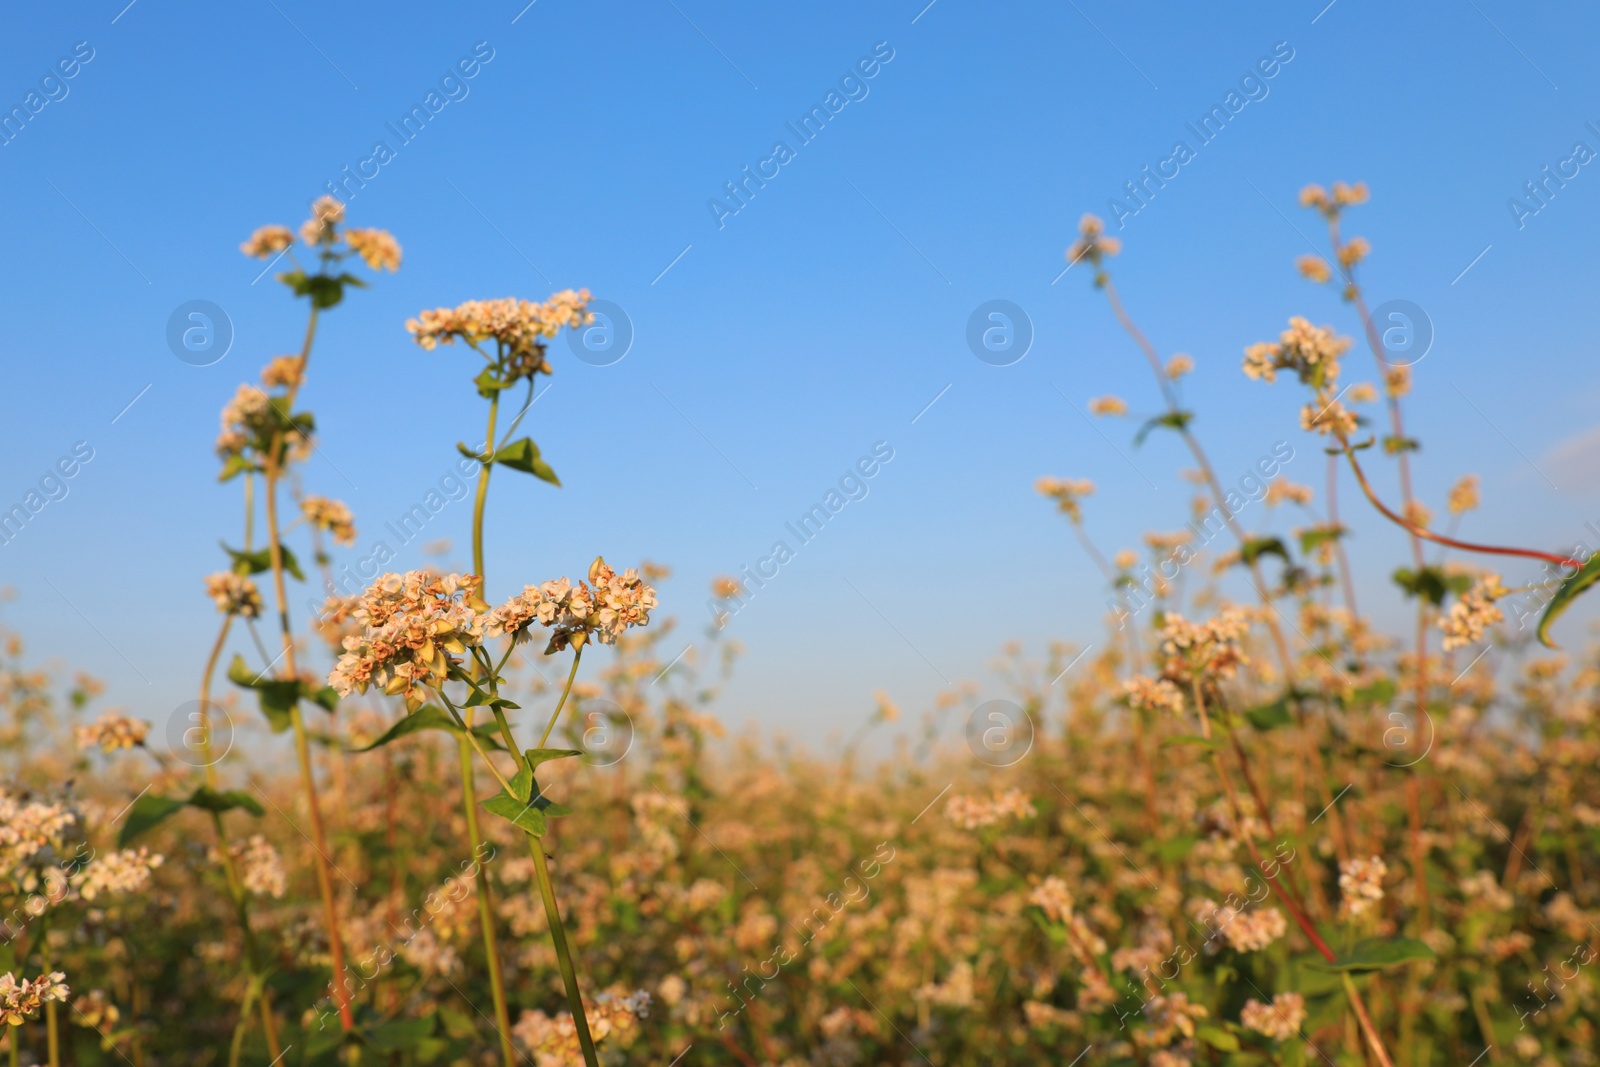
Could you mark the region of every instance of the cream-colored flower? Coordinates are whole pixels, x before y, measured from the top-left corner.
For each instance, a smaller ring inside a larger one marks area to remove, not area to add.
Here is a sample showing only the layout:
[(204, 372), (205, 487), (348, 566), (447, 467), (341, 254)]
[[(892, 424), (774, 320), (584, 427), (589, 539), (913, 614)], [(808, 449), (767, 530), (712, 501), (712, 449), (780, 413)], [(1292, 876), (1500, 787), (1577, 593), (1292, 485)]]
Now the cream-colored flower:
[(1369, 242), (1363, 237), (1354, 237), (1339, 247), (1337, 254), (1341, 265), (1347, 270), (1353, 267), (1370, 254), (1371, 247)]
[(1269, 1005), (1253, 997), (1247, 1001), (1241, 1013), (1240, 1023), (1246, 1028), (1276, 1040), (1287, 1041), (1297, 1036), (1306, 1018), (1306, 1012), (1303, 995), (1286, 991), (1275, 996)]
[(1128, 409), (1126, 402), (1117, 396), (1108, 395), (1103, 397), (1093, 398), (1088, 403), (1088, 409), (1092, 414), (1102, 416), (1120, 416), (1126, 413)]
[(1480, 478), (1475, 474), (1468, 474), (1461, 478), (1449, 491), (1447, 507), (1451, 514), (1458, 515), (1480, 507)]
[(1192, 357), (1183, 353), (1179, 353), (1170, 358), (1166, 366), (1166, 373), (1169, 378), (1175, 380), (1180, 378), (1191, 372), (1194, 368), (1195, 364)]
[(411, 707), (421, 706), (427, 688), (442, 685), (456, 656), (465, 655), (468, 647), (482, 643), (487, 605), (480, 599), (481, 578), (475, 575), (435, 575), (422, 570), (384, 574), (364, 594), (349, 616), (363, 626), (363, 633), (343, 638), (344, 651), (327, 680), (340, 695), (364, 691), (376, 684), (388, 695), (401, 695)]
[(258, 588), (251, 578), (229, 571), (215, 573), (206, 577), (206, 592), (215, 602), (220, 612), (231, 615), (235, 614), (251, 619), (259, 617), (264, 605)]
[(1164, 678), (1158, 679), (1136, 676), (1125, 681), (1120, 692), (1120, 700), (1133, 710), (1156, 713), (1163, 712), (1179, 716), (1184, 712), (1184, 702), (1182, 692), (1171, 681)]
[(551, 371), (545, 358), (546, 342), (558, 335), (562, 329), (575, 328), (594, 322), (588, 307), (591, 297), (589, 290), (568, 290), (553, 294), (547, 302), (539, 303), (513, 298), (468, 301), (455, 307), (424, 310), (405, 324), (421, 348), (432, 351), (440, 344), (452, 344), (459, 340), (475, 346), (485, 341), (495, 341), (509, 360), (510, 381)]
[(1445, 634), (1440, 645), (1445, 652), (1476, 643), (1482, 639), (1487, 627), (1504, 619), (1503, 612), (1494, 602), (1508, 594), (1497, 574), (1489, 573), (1480, 578), (1470, 590), (1460, 595), (1447, 612), (1439, 617), (1436, 624)]
[(1079, 225), (1080, 238), (1069, 247), (1065, 255), (1070, 265), (1081, 259), (1086, 259), (1097, 265), (1103, 257), (1114, 256), (1120, 252), (1121, 244), (1120, 239), (1104, 235), (1104, 223), (1100, 218), (1090, 213), (1086, 213), (1081, 217)]
[(1047, 476), (1038, 479), (1035, 484), (1036, 491), (1056, 502), (1060, 511), (1068, 516), (1073, 523), (1082, 521), (1080, 501), (1095, 491), (1095, 483), (1086, 479), (1064, 479)]
[(114, 711), (107, 711), (93, 725), (74, 728), (79, 748), (87, 749), (99, 746), (106, 754), (121, 749), (131, 748), (144, 742), (150, 728), (148, 723), (128, 717)]
[(1331, 269), (1327, 261), (1320, 256), (1309, 254), (1299, 256), (1296, 262), (1297, 268), (1302, 275), (1313, 282), (1320, 284), (1328, 282), (1332, 276)]
[(292, 245), (294, 236), (287, 227), (280, 225), (267, 225), (259, 228), (252, 233), (251, 237), (241, 244), (240, 249), (244, 254), (255, 258), (268, 259)]
[(1268, 506), (1275, 506), (1284, 503), (1290, 503), (1307, 506), (1313, 499), (1313, 491), (1310, 487), (1289, 481), (1286, 476), (1280, 476), (1267, 485), (1264, 501)]
[(566, 577), (537, 586), (531, 585), (486, 615), (486, 635), (525, 639), (529, 626), (535, 622), (553, 632), (547, 653), (586, 643), (591, 637), (611, 645), (630, 627), (648, 625), (649, 611), (657, 605), (655, 590), (632, 568), (619, 575), (598, 556), (591, 566), (588, 578), (593, 587), (580, 580), (575, 586)]
[(292, 355), (282, 355), (273, 358), (263, 370), (261, 376), (262, 384), (269, 388), (298, 388), (302, 381), (305, 361), (300, 357)]
[(1241, 609), (1230, 608), (1202, 623), (1192, 623), (1175, 612), (1167, 612), (1162, 632), (1163, 676), (1181, 686), (1196, 682), (1231, 677), (1239, 666), (1250, 662), (1241, 645), (1249, 629), (1249, 615)]
[(1341, 909), (1347, 917), (1359, 916), (1384, 897), (1382, 882), (1387, 873), (1387, 866), (1381, 858), (1375, 855), (1367, 859), (1354, 858), (1342, 864), (1339, 884), (1343, 895)]
[(344, 204), (332, 195), (323, 195), (312, 204), (312, 217), (302, 224), (300, 231), (301, 238), (307, 245), (332, 244), (336, 238), (337, 224), (344, 219)]
[[(17, 1027), (36, 1014), (49, 1002), (65, 1002), (71, 993), (65, 982), (65, 975), (61, 972), (52, 972), (32, 980), (23, 979), (19, 982), (16, 975), (8, 972), (0, 975), (0, 1020), (10, 1027)], [(11, 1041), (19, 1039), (13, 1031)]]
[(300, 502), (302, 514), (309, 525), (328, 531), (335, 543), (346, 547), (353, 546), (357, 540), (357, 533), (350, 509), (340, 501), (316, 495), (305, 495)]
[(102, 894), (124, 894), (144, 891), (150, 884), (152, 871), (162, 865), (164, 856), (149, 853), (146, 847), (100, 854), (86, 866), (72, 875), (71, 882), (85, 901), (92, 901)]
[(1322, 435), (1332, 435), (1339, 438), (1348, 438), (1356, 432), (1359, 425), (1355, 414), (1347, 409), (1338, 399), (1322, 403), (1305, 404), (1301, 412), (1301, 425), (1303, 430), (1315, 432)]
[(345, 231), (345, 239), (348, 246), (362, 258), (370, 269), (397, 272), (401, 263), (401, 248), (394, 236), (385, 230), (372, 228), (350, 228)]

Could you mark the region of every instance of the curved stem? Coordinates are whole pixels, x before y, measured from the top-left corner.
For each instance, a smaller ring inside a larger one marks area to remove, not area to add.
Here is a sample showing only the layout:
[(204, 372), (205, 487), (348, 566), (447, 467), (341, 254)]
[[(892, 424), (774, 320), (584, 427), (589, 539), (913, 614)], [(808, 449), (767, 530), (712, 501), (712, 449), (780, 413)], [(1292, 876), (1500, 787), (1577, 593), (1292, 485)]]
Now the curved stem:
[(538, 748), (544, 747), (558, 719), (562, 709), (571, 691), (581, 658), (583, 646), (579, 645), (575, 649), (574, 660), (559, 701), (541, 737)]
[(1366, 497), (1379, 512), (1396, 524), (1406, 529), (1416, 537), (1423, 538), (1443, 545), (1477, 553), (1503, 555), (1537, 559), (1578, 570), (1584, 565), (1578, 560), (1536, 550), (1501, 546), (1483, 545), (1462, 541), (1423, 529), (1388, 508), (1377, 496), (1370, 485), (1348, 441), (1341, 437), (1340, 444)]
[(593, 1039), (590, 1032), (574, 966), (561, 919), (547, 862), (541, 840), (530, 835), (528, 841), (535, 868), (538, 883), (576, 1030), (587, 1067), (600, 1067)]
[[(1162, 366), (1157, 351), (1127, 313), (1112, 282), (1107, 278), (1103, 287), (1114, 316), (1146, 356), (1171, 415), (1180, 411), (1170, 377)], [(1249, 539), (1226, 504), (1226, 494), (1197, 438), (1184, 426), (1179, 431), (1201, 471), (1224, 522), (1242, 546)], [(1253, 585), (1264, 606), (1271, 611), (1264, 617), (1287, 680), (1292, 686), (1294, 678), (1294, 662), (1260, 569), (1259, 561), (1253, 560), (1248, 563)]]

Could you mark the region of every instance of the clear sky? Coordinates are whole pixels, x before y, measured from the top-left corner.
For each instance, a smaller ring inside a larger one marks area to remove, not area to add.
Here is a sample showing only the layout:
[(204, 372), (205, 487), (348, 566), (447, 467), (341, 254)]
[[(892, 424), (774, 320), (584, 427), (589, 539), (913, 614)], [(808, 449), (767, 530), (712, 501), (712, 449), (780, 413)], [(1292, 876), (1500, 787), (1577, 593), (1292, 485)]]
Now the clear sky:
[[(18, 590), (3, 614), (34, 646), (106, 677), (114, 701), (159, 722), (192, 694), (216, 620), (201, 578), (225, 564), (217, 539), (238, 539), (238, 484), (218, 485), (212, 448), (220, 406), (272, 356), (297, 347), (305, 310), (236, 246), (261, 223), (298, 224), (326, 183), (364, 170), (348, 218), (396, 233), (406, 262), (326, 317), (304, 396), (321, 429), (306, 488), (348, 501), (363, 532), (352, 565), (386, 540), (399, 568), (422, 564), (421, 541), (448, 536), (465, 559), (469, 506), (451, 503), (406, 547), (384, 531), (447, 473), (483, 416), (461, 351), (421, 352), (402, 326), (421, 307), (583, 286), (625, 311), (634, 339), (621, 361), (596, 367), (555, 345), (555, 376), (525, 423), (565, 486), (497, 475), (488, 546), (491, 594), (583, 568), (598, 551), (620, 565), (648, 558), (673, 566), (661, 608), (698, 641), (711, 577), (753, 565), (879, 441), (894, 455), (729, 625), (749, 651), (721, 713), (816, 739), (865, 715), (878, 685), (911, 709), (983, 668), (1004, 640), (1101, 642), (1102, 581), (1031, 483), (1044, 473), (1096, 480), (1087, 525), (1108, 552), (1188, 517), (1179, 441), (1159, 434), (1135, 450), (1132, 423), (1090, 423), (1073, 408), (1108, 392), (1155, 411), (1154, 383), (1081, 268), (1060, 276), (1076, 223), (1188, 142), (1195, 154), (1122, 227), (1118, 279), (1131, 309), (1162, 351), (1196, 357), (1184, 397), (1225, 481), (1285, 440), (1297, 451), (1285, 473), (1322, 489), (1324, 457), (1297, 425), (1298, 389), (1246, 381), (1239, 352), (1298, 313), (1354, 333), (1353, 313), (1292, 269), (1320, 231), (1294, 200), (1304, 182), (1365, 178), (1374, 196), (1350, 224), (1375, 245), (1364, 279), (1375, 302), (1406, 299), (1424, 309), (1436, 333), (1411, 406), (1421, 496), (1436, 507), (1461, 473), (1482, 475), (1485, 502), (1464, 535), (1555, 548), (1600, 525), (1595, 246), (1600, 165), (1573, 161), (1576, 141), (1600, 151), (1600, 79), (1594, 5), (1468, 0), (1403, 6), (1360, 0), (1228, 4), (890, 2), (735, 4), (715, 0), (349, 5), (263, 0), (224, 5), (99, 1), (13, 9), (0, 45), (0, 106), (23, 109), (0, 149), (7, 319), (0, 505), (9, 509), (81, 441), (93, 456), (0, 552), (0, 583)], [(1364, 606), (1393, 624), (1404, 609), (1387, 576), (1405, 550), (1344, 483)], [(227, 356), (203, 368), (178, 360), (165, 339), (173, 311), (193, 299), (222, 307), (234, 333)], [(1032, 347), (1008, 367), (982, 362), (967, 343), (968, 319), (989, 300), (1012, 301), (1031, 323)], [(1244, 102), (1208, 144), (1187, 128), (1233, 92)], [(1538, 205), (1522, 192), (1546, 165), (1570, 175)], [(392, 129), (433, 91), (436, 110), (408, 142)], [(1350, 377), (1370, 377), (1370, 356), (1354, 354)], [(1394, 495), (1392, 466), (1377, 460), (1379, 486)]]

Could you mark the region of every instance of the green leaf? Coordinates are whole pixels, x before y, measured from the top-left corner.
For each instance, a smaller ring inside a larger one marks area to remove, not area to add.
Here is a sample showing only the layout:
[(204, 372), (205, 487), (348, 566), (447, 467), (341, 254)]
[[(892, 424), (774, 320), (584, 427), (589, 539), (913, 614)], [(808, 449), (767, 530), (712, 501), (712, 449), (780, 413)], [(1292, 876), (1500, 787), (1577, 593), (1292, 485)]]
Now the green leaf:
[[(463, 442), (458, 442), (456, 446), (459, 452), (466, 457), (482, 463), (484, 462), (484, 456), (481, 451), (470, 449)], [(493, 462), (491, 458), (488, 462)]]
[(1392, 455), (1413, 451), (1420, 451), (1420, 442), (1415, 439), (1394, 435), (1388, 435), (1383, 438), (1382, 443), (1385, 453)]
[(235, 685), (257, 691), (261, 709), (268, 719), (273, 732), (282, 732), (288, 729), (292, 723), (291, 712), (302, 693), (302, 683), (298, 680), (281, 680), (258, 675), (250, 669), (241, 655), (236, 654), (228, 669), (227, 676)]
[[(381, 737), (364, 747), (351, 749), (352, 752), (364, 752), (377, 749), (411, 734), (425, 730), (443, 730), (459, 736), (464, 736), (461, 728), (449, 714), (433, 704), (425, 704), (416, 711), (398, 721)], [(503, 750), (496, 737), (497, 727), (493, 722), (474, 725), (472, 732), (490, 747)]]
[(530, 438), (525, 437), (499, 448), (493, 457), (493, 461), (517, 470), (532, 474), (537, 477), (559, 487), (560, 482), (554, 471), (541, 459), (538, 447)]
[(1195, 1031), (1195, 1035), (1198, 1040), (1220, 1051), (1227, 1052), (1239, 1051), (1240, 1043), (1235, 1035), (1220, 1027), (1211, 1025), (1199, 1025)]
[(1180, 835), (1160, 842), (1156, 850), (1158, 856), (1163, 862), (1171, 864), (1175, 863), (1191, 852), (1199, 839), (1193, 835)]
[(1255, 729), (1265, 731), (1292, 724), (1294, 719), (1290, 711), (1288, 693), (1271, 702), (1246, 710), (1246, 717)]
[(258, 817), (264, 816), (264, 809), (256, 799), (243, 791), (229, 791), (223, 792), (202, 786), (191, 795), (186, 803), (190, 806), (220, 814), (227, 811), (241, 808)]
[(351, 276), (332, 277), (320, 274), (307, 276), (302, 270), (279, 275), (279, 279), (289, 285), (297, 295), (309, 297), (314, 307), (318, 309), (327, 309), (337, 305), (343, 299), (343, 285)]
[(1371, 938), (1362, 940), (1348, 953), (1340, 956), (1330, 963), (1312, 964), (1316, 969), (1336, 973), (1362, 973), (1389, 969), (1415, 960), (1432, 960), (1437, 958), (1432, 949), (1419, 940), (1401, 937), (1389, 938)]
[(1403, 568), (1398, 569), (1392, 574), (1393, 581), (1411, 596), (1425, 598), (1435, 606), (1439, 606), (1450, 592), (1460, 593), (1466, 591), (1472, 584), (1471, 576), (1463, 574), (1447, 575), (1439, 568), (1426, 566), (1419, 571)]
[(1173, 411), (1151, 419), (1144, 423), (1134, 437), (1133, 442), (1136, 446), (1141, 445), (1150, 432), (1158, 428), (1169, 428), (1182, 432), (1193, 419), (1193, 413), (1184, 411)]
[(1183, 735), (1166, 739), (1162, 743), (1163, 747), (1167, 747), (1183, 745), (1193, 745), (1215, 750), (1221, 748), (1221, 742), (1215, 739), (1210, 739), (1195, 735)]
[(1290, 558), (1286, 547), (1279, 538), (1270, 536), (1249, 539), (1240, 545), (1240, 560), (1247, 565), (1255, 564), (1263, 555), (1276, 555), (1288, 562)]
[(481, 397), (492, 400), (501, 391), (509, 387), (508, 383), (504, 382), (495, 376), (492, 367), (487, 367), (473, 380)]
[(227, 458), (218, 477), (218, 482), (226, 482), (237, 476), (238, 474), (259, 469), (255, 464), (242, 455), (234, 454)]
[(133, 840), (184, 808), (187, 802), (181, 799), (146, 793), (138, 798), (130, 807), (128, 815), (118, 834), (118, 848), (125, 848)]
[[(222, 543), (223, 548), (233, 560), (232, 570), (237, 574), (244, 576), (251, 576), (271, 570), (272, 565), (270, 547), (251, 552), (235, 550)], [(305, 581), (305, 576), (292, 552), (285, 546), (280, 546), (280, 552), (285, 571), (301, 581)]]
[(419, 1018), (389, 1020), (366, 1029), (364, 1035), (368, 1044), (378, 1050), (392, 1052), (407, 1051), (432, 1034), (435, 1027), (435, 1017), (430, 1014)]
[(1343, 526), (1318, 526), (1302, 530), (1299, 535), (1300, 546), (1303, 555), (1309, 555), (1317, 548), (1323, 544), (1341, 539), (1346, 532)]
[(1600, 551), (1587, 558), (1582, 568), (1565, 580), (1546, 607), (1537, 627), (1536, 634), (1541, 643), (1551, 648), (1559, 648), (1549, 637), (1548, 628), (1570, 605), (1574, 599), (1600, 580)]
[(338, 692), (333, 687), (325, 685), (319, 688), (309, 683), (301, 682), (301, 695), (309, 701), (316, 704), (331, 713), (335, 710), (340, 698)]
[(581, 750), (546, 748), (528, 749), (525, 754), (530, 773), (544, 763), (558, 759), (574, 757), (584, 755)]
[[(538, 806), (525, 800), (520, 800), (503, 790), (494, 796), (483, 801), (481, 806), (489, 812), (503, 817), (531, 836), (538, 838), (543, 837), (547, 829), (547, 821), (544, 813)], [(514, 779), (512, 784), (515, 788), (518, 784)], [(531, 773), (527, 777), (531, 783)]]
[(1381, 677), (1366, 685), (1356, 688), (1350, 695), (1349, 704), (1354, 707), (1365, 707), (1381, 704), (1386, 704), (1393, 699), (1397, 691), (1394, 681), (1386, 677)]

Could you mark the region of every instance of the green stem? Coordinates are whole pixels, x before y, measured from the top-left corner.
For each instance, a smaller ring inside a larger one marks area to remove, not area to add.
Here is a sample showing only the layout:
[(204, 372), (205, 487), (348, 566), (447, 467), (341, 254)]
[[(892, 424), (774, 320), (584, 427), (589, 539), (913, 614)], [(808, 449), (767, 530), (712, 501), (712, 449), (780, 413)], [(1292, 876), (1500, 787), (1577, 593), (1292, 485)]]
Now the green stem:
[(487, 461), (493, 453), (496, 421), (498, 410), (498, 392), (490, 400), (487, 428), (485, 436), (485, 449), (488, 457), (479, 457), (481, 464), (474, 505), (473, 520), (473, 559), (474, 573), (482, 577), (484, 570), (483, 532), (486, 501), (493, 461)]
[(473, 780), (472, 751), (470, 744), (463, 738), (457, 738), (464, 810), (472, 853), (476, 865), (477, 901), (496, 1020), (502, 1055), (506, 1067), (515, 1067), (516, 1054), (510, 1039), (511, 1028), (496, 937), (494, 932), (491, 890), (486, 867), (480, 862), (482, 840), (476, 810), (477, 805)]
[(575, 970), (562, 923), (546, 858), (540, 839), (530, 836), (528, 840), (535, 867), (538, 882), (576, 1030), (585, 1059), (586, 1067), (598, 1067), (599, 1063), (593, 1040), (588, 1025)]
[(575, 649), (574, 659), (561, 697), (541, 737), (538, 748), (544, 747), (557, 721), (572, 688), (581, 658), (583, 646), (579, 645)]

